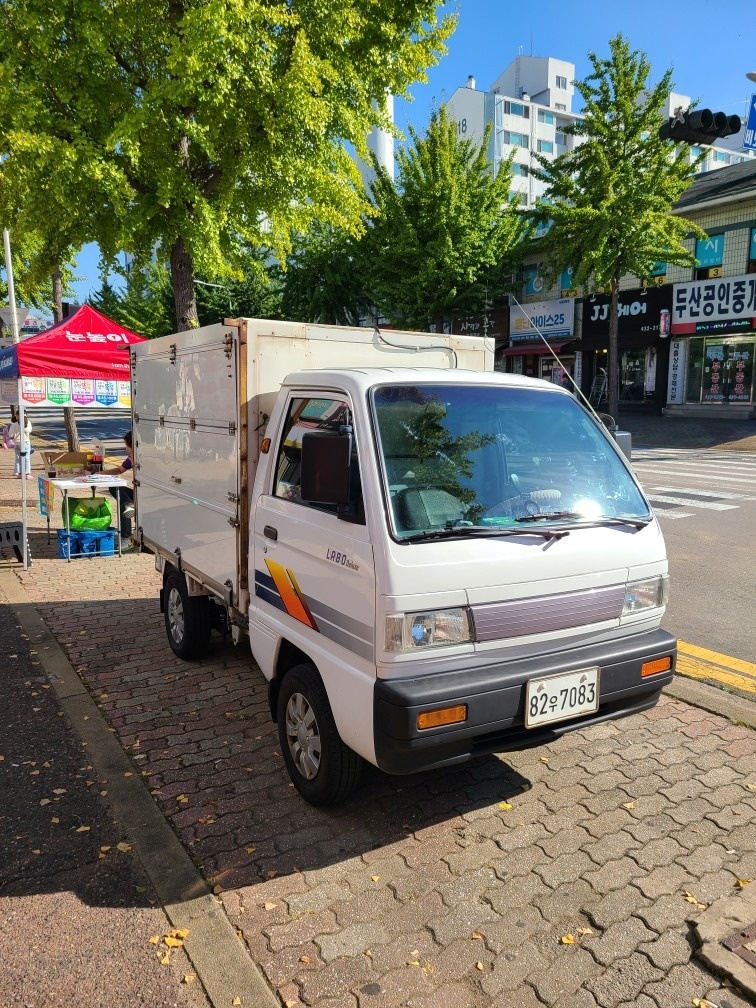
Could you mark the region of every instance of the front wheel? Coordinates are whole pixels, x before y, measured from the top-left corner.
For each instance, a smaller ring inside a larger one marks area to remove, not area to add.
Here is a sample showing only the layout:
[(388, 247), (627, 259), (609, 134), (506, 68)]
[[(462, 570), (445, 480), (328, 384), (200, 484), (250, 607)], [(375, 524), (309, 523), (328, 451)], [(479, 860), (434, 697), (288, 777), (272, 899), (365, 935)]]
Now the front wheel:
[(362, 759), (344, 744), (338, 734), (325, 687), (313, 665), (306, 663), (294, 667), (284, 677), (278, 696), (277, 711), (278, 733), (284, 759), (291, 779), (302, 797), (314, 806), (334, 805), (344, 801), (357, 788)]
[(184, 660), (189, 660), (200, 657), (207, 649), (211, 630), (212, 616), (209, 599), (205, 596), (189, 596), (184, 574), (174, 569), (166, 579), (164, 591), (164, 614), (166, 631), (171, 648), (178, 657)]

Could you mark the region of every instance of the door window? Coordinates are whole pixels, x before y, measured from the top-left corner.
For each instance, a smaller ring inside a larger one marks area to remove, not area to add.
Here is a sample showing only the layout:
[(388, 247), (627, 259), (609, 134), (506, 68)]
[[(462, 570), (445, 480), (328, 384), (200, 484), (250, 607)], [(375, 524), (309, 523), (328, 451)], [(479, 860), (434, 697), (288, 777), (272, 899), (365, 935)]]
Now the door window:
[(350, 499), (348, 505), (341, 507), (334, 505), (309, 502), (301, 498), (301, 459), (303, 434), (313, 430), (338, 432), (345, 425), (352, 426), (352, 413), (350, 405), (346, 401), (329, 397), (294, 397), (290, 402), (280, 441), (276, 463), (273, 495), (314, 509), (339, 515), (357, 521), (364, 522), (364, 514), (356, 439), (352, 437), (352, 454), (350, 466)]

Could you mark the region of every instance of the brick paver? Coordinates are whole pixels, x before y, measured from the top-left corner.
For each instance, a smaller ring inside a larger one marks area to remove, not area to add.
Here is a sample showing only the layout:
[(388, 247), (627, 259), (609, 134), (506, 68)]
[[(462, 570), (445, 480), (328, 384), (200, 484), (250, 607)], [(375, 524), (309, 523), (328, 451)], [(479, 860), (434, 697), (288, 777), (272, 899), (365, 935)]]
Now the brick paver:
[(131, 554), (120, 560), (57, 561), (40, 528), (32, 529), (33, 566), (18, 576), (85, 683), (158, 804), (284, 1003), (320, 1008), (529, 1008), (544, 1004), (558, 1008), (674, 1008), (717, 992), (738, 1007), (737, 992), (725, 992), (691, 954), (687, 923), (699, 910), (684, 897), (689, 891), (703, 904), (736, 892), (736, 880), (756, 874), (756, 796), (744, 785), (756, 782), (754, 732), (665, 696), (653, 711), (567, 736), (544, 748), (482, 758), (461, 767), (391, 780), (370, 768), (358, 796), (343, 809), (318, 811), (304, 804), (288, 781), (267, 709), (266, 686), (246, 647), (217, 641), (201, 663), (182, 663), (169, 649), (157, 603), (158, 584), (151, 557)]

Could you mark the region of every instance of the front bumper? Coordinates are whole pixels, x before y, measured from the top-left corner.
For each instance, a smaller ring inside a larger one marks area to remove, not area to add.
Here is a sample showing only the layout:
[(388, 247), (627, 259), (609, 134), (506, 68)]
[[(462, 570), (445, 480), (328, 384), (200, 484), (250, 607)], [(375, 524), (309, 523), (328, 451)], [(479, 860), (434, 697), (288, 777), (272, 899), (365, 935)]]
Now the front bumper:
[[(503, 663), (406, 679), (376, 681), (374, 696), (374, 735), (377, 766), (388, 773), (403, 774), (463, 762), (476, 755), (516, 750), (546, 743), (567, 732), (642, 711), (655, 705), (664, 686), (673, 679), (677, 648), (676, 638), (659, 628), (633, 637)], [(525, 685), (528, 680), (594, 666), (600, 666), (600, 694), (598, 711), (565, 721), (531, 729), (524, 728)], [(468, 718), (464, 724), (419, 731), (416, 726), (420, 711), (463, 703), (468, 705)], [(641, 679), (642, 663), (669, 656), (672, 660), (672, 670)]]

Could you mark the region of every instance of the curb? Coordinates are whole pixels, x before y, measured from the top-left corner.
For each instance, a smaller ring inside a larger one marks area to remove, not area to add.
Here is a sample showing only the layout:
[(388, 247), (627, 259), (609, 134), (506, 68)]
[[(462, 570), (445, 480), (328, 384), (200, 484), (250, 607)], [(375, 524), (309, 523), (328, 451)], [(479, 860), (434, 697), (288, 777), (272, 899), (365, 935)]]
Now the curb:
[[(743, 935), (743, 943), (752, 949), (754, 944), (753, 932), (756, 927), (753, 923), (756, 919), (756, 882), (753, 893), (744, 888), (737, 896), (719, 898), (699, 917), (691, 921), (700, 945), (695, 954), (717, 973), (726, 977), (752, 999), (756, 1000), (756, 967), (737, 953), (724, 946), (723, 941), (734, 935)], [(749, 941), (745, 936), (745, 931), (751, 936)]]
[(197, 871), (187, 853), (150, 796), (141, 778), (109, 728), (99, 709), (10, 567), (3, 565), (0, 569), (0, 584), (30, 643), (36, 650), (43, 669), (71, 728), (86, 746), (99, 775), (109, 780), (107, 802), (127, 833), (172, 926), (191, 932), (184, 948), (213, 1008), (225, 1008), (234, 1001), (249, 1008), (280, 1008), (279, 1003), (230, 922), (220, 901), (208, 892), (207, 884)]
[(756, 729), (756, 702), (724, 691), (720, 688), (695, 680), (687, 679), (677, 672), (674, 678), (664, 689), (664, 693), (689, 704), (726, 718), (732, 722)]

